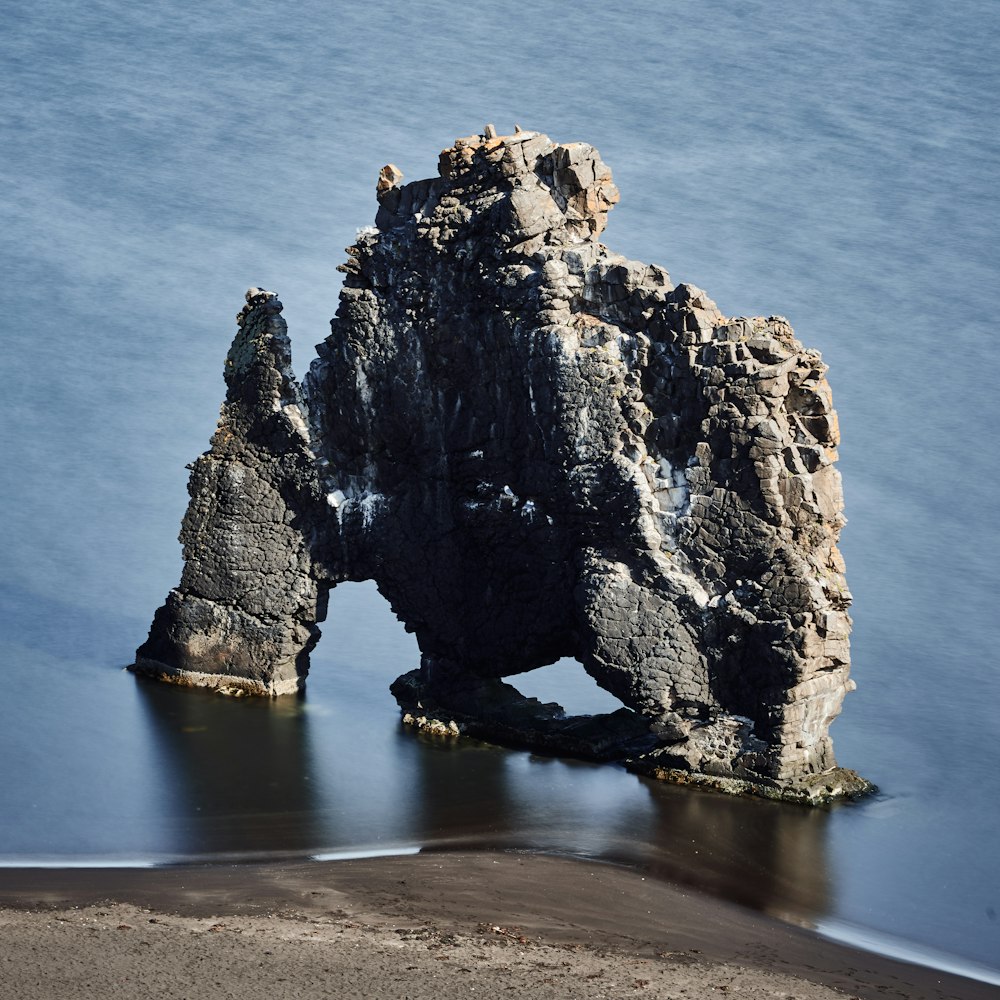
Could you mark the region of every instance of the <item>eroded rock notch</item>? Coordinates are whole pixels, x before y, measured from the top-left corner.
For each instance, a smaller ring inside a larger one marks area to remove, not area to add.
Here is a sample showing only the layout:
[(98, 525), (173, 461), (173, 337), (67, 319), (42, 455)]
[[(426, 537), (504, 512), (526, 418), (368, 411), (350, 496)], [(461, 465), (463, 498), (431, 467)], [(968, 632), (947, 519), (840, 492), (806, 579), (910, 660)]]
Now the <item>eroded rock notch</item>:
[[(301, 388), (291, 373), (287, 335), (275, 294), (251, 288), (226, 365), (228, 395), (211, 449), (194, 464), (182, 534), (186, 569), (137, 654), (138, 671), (228, 692), (282, 694), (302, 686), (330, 587), (341, 581), (373, 579), (420, 645), (421, 665), (393, 686), (409, 720), (516, 744), (624, 762), (647, 774), (812, 801), (862, 792), (868, 783), (835, 765), (828, 729), (849, 689), (849, 596), (836, 543), (843, 523), (835, 415), (820, 355), (802, 346), (782, 317), (726, 318), (698, 287), (671, 284), (667, 271), (613, 254), (598, 241), (618, 192), (596, 150), (583, 143), (560, 145), (533, 131), (498, 137), (489, 129), (442, 152), (439, 177), (400, 186), (400, 171), (386, 166), (378, 180), (378, 217), (349, 250), (338, 312)], [(572, 656), (627, 708), (604, 718), (577, 720), (523, 698), (502, 679), (565, 657)]]

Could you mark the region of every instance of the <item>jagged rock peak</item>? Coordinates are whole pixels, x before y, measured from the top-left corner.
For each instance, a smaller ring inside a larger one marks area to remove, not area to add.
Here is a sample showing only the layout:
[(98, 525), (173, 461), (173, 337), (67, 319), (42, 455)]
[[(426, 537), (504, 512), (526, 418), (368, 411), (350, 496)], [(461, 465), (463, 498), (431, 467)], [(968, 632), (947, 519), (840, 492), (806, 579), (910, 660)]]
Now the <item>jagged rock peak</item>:
[[(524, 252), (534, 250), (533, 240), (543, 243), (590, 240), (604, 231), (607, 214), (620, 197), (609, 170), (593, 147), (585, 143), (557, 144), (541, 133), (521, 131), (508, 136), (476, 135), (457, 139), (453, 146), (442, 151), (439, 158), (439, 178), (399, 186), (403, 174), (392, 163), (382, 169), (377, 186), (380, 210), (375, 224), (384, 231), (410, 222), (415, 216), (444, 223), (444, 233), (465, 232), (460, 224), (485, 214), (495, 228), (495, 237), (506, 247), (516, 246)], [(440, 199), (446, 192), (450, 197), (442, 206)]]
[[(802, 346), (782, 317), (727, 318), (701, 288), (672, 285), (665, 269), (614, 255), (597, 240), (619, 193), (597, 151), (585, 143), (558, 144), (536, 131), (499, 136), (491, 126), (441, 152), (438, 177), (407, 183), (391, 163), (378, 176), (376, 221), (347, 252), (339, 308), (302, 388), (291, 374), (287, 335), (275, 294), (251, 288), (227, 363), (227, 401), (210, 451), (195, 463), (184, 525), (185, 570), (137, 655), (136, 668), (163, 678), (272, 695), (301, 686), (329, 592), (339, 581), (372, 579), (420, 644), (421, 664), (392, 688), (408, 719), (435, 732), (465, 732), (501, 742), (622, 762), (648, 775), (806, 801), (856, 794), (871, 786), (835, 764), (828, 729), (849, 689), (849, 595), (836, 542), (843, 523), (836, 418), (820, 355)], [(548, 664), (572, 656), (626, 707), (584, 723), (522, 698), (504, 678)]]

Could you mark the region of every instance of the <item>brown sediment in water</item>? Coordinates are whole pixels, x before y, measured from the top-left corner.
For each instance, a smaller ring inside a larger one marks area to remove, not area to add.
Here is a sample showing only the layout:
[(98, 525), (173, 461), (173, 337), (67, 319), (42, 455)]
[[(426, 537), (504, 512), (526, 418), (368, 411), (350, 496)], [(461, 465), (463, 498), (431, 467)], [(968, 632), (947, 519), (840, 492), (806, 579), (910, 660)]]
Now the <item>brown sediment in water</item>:
[(642, 875), (634, 870), (571, 859), (511, 853), (433, 852), (418, 855), (343, 861), (164, 867), (152, 869), (9, 869), (0, 871), (0, 993), (24, 1000), (88, 996), (281, 997), (439, 997), (518, 993), (536, 997), (701, 997), (713, 993), (753, 998), (794, 997), (798, 1000), (832, 1000), (836, 997), (986, 1000), (1000, 995), (994, 986), (897, 961), (823, 939), (812, 932)]

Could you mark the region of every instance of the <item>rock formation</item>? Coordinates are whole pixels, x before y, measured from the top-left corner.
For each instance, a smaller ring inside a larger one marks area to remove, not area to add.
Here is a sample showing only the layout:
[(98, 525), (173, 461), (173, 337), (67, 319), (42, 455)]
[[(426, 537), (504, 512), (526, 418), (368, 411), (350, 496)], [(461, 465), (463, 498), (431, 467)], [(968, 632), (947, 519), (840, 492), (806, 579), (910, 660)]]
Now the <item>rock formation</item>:
[[(182, 526), (185, 574), (156, 616), (134, 667), (144, 673), (233, 693), (282, 694), (302, 686), (329, 589), (341, 581), (373, 579), (420, 646), (421, 665), (392, 686), (408, 720), (444, 733), (464, 732), (512, 744), (619, 761), (648, 775), (807, 801), (857, 794), (871, 786), (835, 764), (828, 729), (849, 689), (849, 595), (836, 542), (843, 523), (835, 415), (820, 355), (801, 346), (782, 317), (728, 318), (694, 285), (673, 286), (665, 269), (618, 257), (598, 241), (618, 192), (595, 148), (526, 131), (498, 137), (491, 127), (442, 151), (438, 177), (404, 185), (392, 164), (378, 177), (376, 226), (361, 231), (348, 256), (338, 312), (302, 387), (295, 383), (280, 302), (273, 293), (251, 288), (226, 365), (227, 398), (211, 449), (192, 466), (190, 506)], [(501, 679), (543, 666), (569, 655), (626, 707), (608, 716), (566, 719), (557, 706), (526, 699)]]

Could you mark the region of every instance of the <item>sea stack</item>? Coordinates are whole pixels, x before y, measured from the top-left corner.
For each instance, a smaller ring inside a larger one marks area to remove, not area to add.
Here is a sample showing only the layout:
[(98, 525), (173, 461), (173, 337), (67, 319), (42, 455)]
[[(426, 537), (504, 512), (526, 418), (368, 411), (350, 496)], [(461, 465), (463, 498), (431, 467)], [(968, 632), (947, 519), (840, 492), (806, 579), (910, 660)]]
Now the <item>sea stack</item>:
[[(835, 762), (828, 729), (849, 689), (849, 594), (836, 541), (845, 520), (837, 458), (838, 430), (824, 365), (780, 316), (728, 318), (697, 286), (672, 284), (664, 268), (624, 259), (598, 241), (619, 193), (595, 148), (584, 143), (559, 144), (534, 131), (499, 136), (491, 126), (441, 152), (438, 177), (406, 184), (394, 165), (378, 176), (376, 220), (347, 251), (339, 309), (302, 386), (293, 377), (281, 304), (273, 293), (251, 288), (226, 365), (227, 397), (210, 450), (194, 463), (183, 531), (185, 573), (156, 616), (133, 669), (165, 679), (240, 694), (280, 695), (302, 687), (330, 590), (343, 580), (373, 580), (420, 646), (421, 663), (392, 686), (407, 721), (444, 734), (464, 733), (512, 745), (618, 762), (647, 775), (810, 803), (860, 794), (872, 786)], [(569, 656), (624, 705), (609, 716), (566, 718), (557, 705), (541, 705), (501, 680)]]

